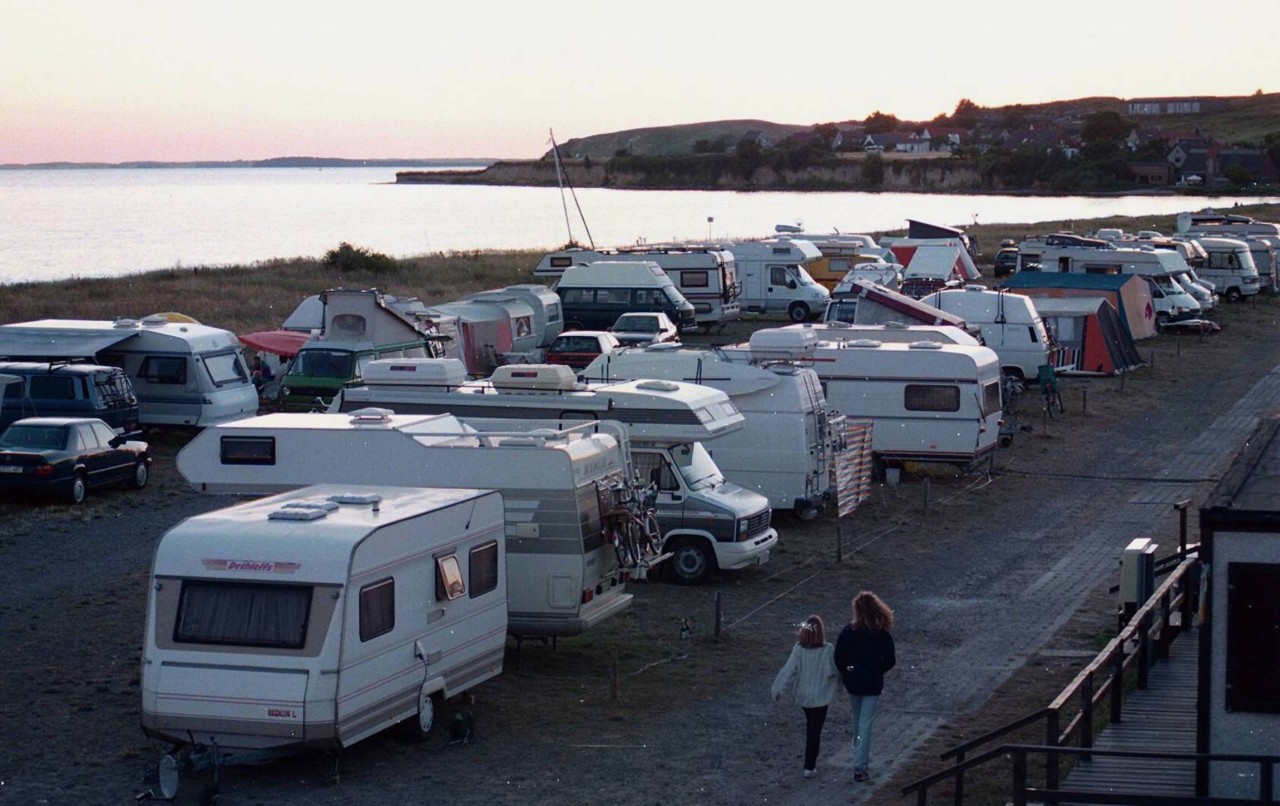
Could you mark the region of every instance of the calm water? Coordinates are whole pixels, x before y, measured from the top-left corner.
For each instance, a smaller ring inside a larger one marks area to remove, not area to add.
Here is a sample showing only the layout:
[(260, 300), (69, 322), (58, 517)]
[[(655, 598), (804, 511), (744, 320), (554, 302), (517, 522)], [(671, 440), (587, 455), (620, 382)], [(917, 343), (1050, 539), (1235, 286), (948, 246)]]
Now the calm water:
[[(394, 185), (395, 168), (286, 169), (223, 168), (219, 169), (89, 169), (0, 171), (0, 283), (88, 276), (112, 276), (161, 268), (245, 264), (277, 257), (318, 256), (343, 241), (399, 257), (437, 251), (495, 248), (556, 249), (568, 239), (561, 193), (555, 188)], [(1275, 198), (1183, 199), (1174, 197), (1054, 198), (840, 193), (743, 193), (712, 191), (631, 191), (583, 189), (576, 193), (597, 247), (679, 239), (765, 236), (779, 223), (800, 223), (815, 231), (872, 231), (904, 227), (907, 217), (944, 224), (1020, 222), (1177, 212), (1185, 209), (1269, 201)], [(566, 197), (574, 238), (587, 241), (571, 197)]]

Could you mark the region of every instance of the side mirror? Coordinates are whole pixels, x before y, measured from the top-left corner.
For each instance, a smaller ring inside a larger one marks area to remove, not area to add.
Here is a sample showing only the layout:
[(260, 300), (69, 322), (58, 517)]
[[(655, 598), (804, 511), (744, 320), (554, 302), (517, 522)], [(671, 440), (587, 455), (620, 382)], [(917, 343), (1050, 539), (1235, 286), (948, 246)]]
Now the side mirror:
[(125, 444), (128, 440), (123, 436), (118, 435), (109, 440), (109, 446), (112, 448), (117, 448)]
[(789, 280), (787, 283), (787, 287), (792, 290), (797, 289), (797, 284), (795, 280)]

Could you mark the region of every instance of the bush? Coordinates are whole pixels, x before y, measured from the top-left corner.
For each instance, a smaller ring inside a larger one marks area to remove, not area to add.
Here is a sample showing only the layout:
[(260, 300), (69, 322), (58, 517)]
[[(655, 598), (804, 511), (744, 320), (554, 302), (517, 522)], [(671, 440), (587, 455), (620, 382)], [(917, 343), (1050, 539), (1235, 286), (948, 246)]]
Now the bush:
[(338, 247), (327, 252), (321, 261), (324, 266), (339, 273), (364, 272), (375, 274), (391, 272), (397, 267), (397, 261), (385, 254), (354, 246), (343, 241)]

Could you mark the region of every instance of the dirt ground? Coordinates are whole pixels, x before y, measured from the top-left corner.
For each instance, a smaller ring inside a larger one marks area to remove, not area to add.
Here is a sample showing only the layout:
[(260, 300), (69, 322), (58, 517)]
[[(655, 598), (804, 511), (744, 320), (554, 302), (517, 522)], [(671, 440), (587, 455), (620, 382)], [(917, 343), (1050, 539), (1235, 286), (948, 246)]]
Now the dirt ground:
[[(778, 514), (779, 547), (769, 564), (691, 588), (661, 583), (635, 584), (635, 606), (591, 634), (550, 644), (509, 644), (503, 675), (478, 687), (474, 705), (454, 704), (430, 742), (416, 746), (379, 734), (336, 757), (319, 754), (223, 772), (220, 803), (381, 804), (389, 799), (460, 804), (663, 803), (904, 803), (899, 787), (939, 768), (938, 754), (955, 743), (1045, 706), (1114, 631), (1114, 598), (1105, 591), (1122, 544), (1102, 563), (1073, 571), (1060, 565), (1096, 514), (1157, 474), (1177, 441), (1191, 438), (1280, 361), (1276, 324), (1280, 298), (1226, 307), (1218, 317), (1224, 332), (1207, 338), (1162, 336), (1139, 345), (1151, 365), (1125, 378), (1064, 379), (1065, 416), (1047, 421), (1036, 397), (1024, 398), (1016, 415), (1022, 430), (986, 473), (906, 472), (897, 487), (878, 486), (860, 510), (841, 520), (829, 513), (810, 523)], [(191, 492), (176, 474), (172, 460), (183, 438), (168, 433), (153, 440), (157, 459), (150, 488), (98, 492), (82, 507), (42, 501), (0, 500), (0, 803), (121, 804), (156, 786), (158, 750), (140, 731), (140, 650), (148, 572), (153, 548), (163, 532), (184, 517), (231, 503)], [(791, 648), (796, 623), (812, 612), (823, 615), (833, 636), (848, 615), (848, 599), (861, 588), (877, 589), (895, 608), (900, 667), (890, 674), (877, 723), (871, 785), (852, 783), (844, 703), (833, 702), (817, 779), (801, 779), (802, 716), (769, 700), (767, 687)], [(1001, 803), (1005, 769), (970, 784), (970, 803)], [(471, 712), (477, 725), (473, 742), (451, 744), (447, 722), (458, 707)], [(1171, 513), (1149, 526), (1164, 548), (1177, 543), (1176, 520)], [(197, 803), (205, 780), (186, 780), (177, 802)], [(720, 638), (714, 636), (717, 602), (722, 615)]]

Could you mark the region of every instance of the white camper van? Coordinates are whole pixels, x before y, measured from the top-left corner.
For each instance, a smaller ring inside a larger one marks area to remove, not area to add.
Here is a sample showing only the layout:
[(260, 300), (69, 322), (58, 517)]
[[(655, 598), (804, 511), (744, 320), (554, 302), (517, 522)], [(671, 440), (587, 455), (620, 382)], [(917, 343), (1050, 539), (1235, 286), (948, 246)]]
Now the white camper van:
[(663, 269), (680, 292), (694, 307), (696, 326), (707, 329), (717, 328), (739, 318), (740, 308), (738, 300), (740, 289), (734, 255), (722, 249), (653, 245), (648, 246), (611, 250), (568, 249), (543, 256), (533, 270), (534, 277), (557, 281), (566, 269), (576, 265), (607, 261), (652, 261)]
[(1263, 283), (1248, 244), (1238, 238), (1193, 236), (1207, 254), (1205, 266), (1197, 270), (1198, 275), (1213, 283), (1216, 291), (1231, 303), (1259, 294)]
[(0, 326), (0, 358), (37, 360), (86, 359), (94, 363), (121, 367), (129, 377), (139, 404), (140, 425), (201, 427), (256, 413), (259, 399), (236, 336), (229, 331), (192, 322), (174, 322), (159, 314), (140, 320), (122, 319), (114, 321), (49, 319)]
[(352, 411), (369, 406), (385, 407), (403, 413), (451, 413), (479, 429), (526, 429), (550, 422), (559, 427), (586, 422), (615, 421), (627, 427), (632, 463), (641, 480), (656, 482), (654, 506), (664, 549), (672, 554), (670, 567), (678, 582), (699, 583), (714, 569), (733, 570), (765, 563), (778, 539), (771, 525), (770, 500), (727, 479), (709, 453), (742, 429), (745, 419), (723, 391), (702, 386), (661, 380), (619, 381), (588, 386), (579, 382), (570, 368), (558, 365), (510, 365), (497, 368), (490, 380), (464, 383), (460, 367), (444, 362), (406, 360), (371, 364), (366, 386), (346, 391), (334, 410)]
[(805, 267), (823, 258), (821, 251), (808, 241), (773, 238), (756, 241), (740, 241), (706, 244), (731, 252), (735, 260), (742, 290), (738, 299), (743, 311), (752, 313), (785, 314), (794, 322), (805, 321), (823, 312), (830, 297), (829, 291), (810, 276)]
[(1002, 409), (999, 358), (990, 348), (922, 341), (910, 344), (888, 343), (873, 340), (821, 341), (813, 330), (762, 329), (752, 335), (750, 343), (723, 348), (729, 357), (774, 354), (808, 359), (821, 380), (827, 403), (849, 417), (869, 418), (873, 423), (873, 450), (882, 464), (916, 461), (972, 466), (991, 457), (996, 448)]
[(598, 358), (580, 374), (590, 382), (651, 378), (699, 384), (723, 391), (745, 418), (745, 427), (705, 445), (727, 479), (766, 496), (775, 509), (793, 509), (803, 519), (814, 517), (835, 494), (830, 473), (845, 450), (844, 418), (827, 405), (815, 371), (791, 363), (733, 359), (720, 350), (681, 348), (677, 345), (654, 345), (644, 348), (620, 350)]
[(613, 435), (587, 432), (586, 427), (541, 433), (479, 433), (452, 416), (398, 416), (376, 411), (347, 414), (280, 413), (254, 417), (206, 429), (179, 452), (177, 469), (197, 492), (251, 495), (275, 493), (317, 483), (352, 484), (385, 484), (496, 489), (502, 493), (507, 511), (508, 628), (514, 636), (575, 636), (630, 606), (632, 596), (624, 591), (625, 574), (603, 533), (600, 504), (607, 490), (624, 485), (624, 448)]
[(979, 285), (970, 285), (963, 289), (938, 291), (922, 298), (921, 302), (961, 317), (970, 325), (979, 327), (985, 345), (998, 354), (1003, 372), (1021, 379), (1037, 379), (1040, 366), (1049, 365), (1058, 368), (1062, 355), (1061, 347), (1048, 331), (1035, 309), (1033, 300), (1026, 296), (991, 290)]
[(142, 660), (142, 727), (149, 736), (171, 743), (171, 754), (161, 764), (166, 798), (175, 795), (177, 770), (255, 761), (305, 749), (341, 749), (399, 723), (409, 738), (422, 739), (432, 729), (437, 701), (457, 695), (501, 673), (507, 628), (504, 510), (501, 495), (487, 490), (324, 485), (305, 488), (191, 517), (169, 530), (157, 544), (150, 578)]

